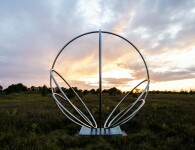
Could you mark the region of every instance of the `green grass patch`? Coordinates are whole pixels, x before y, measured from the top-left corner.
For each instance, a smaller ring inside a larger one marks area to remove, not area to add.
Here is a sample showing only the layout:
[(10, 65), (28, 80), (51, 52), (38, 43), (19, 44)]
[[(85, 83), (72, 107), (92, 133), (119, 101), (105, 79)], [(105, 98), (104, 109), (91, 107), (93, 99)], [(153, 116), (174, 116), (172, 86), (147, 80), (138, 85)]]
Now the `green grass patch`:
[[(150, 150), (155, 149), (195, 149), (195, 108), (195, 95), (169, 94), (149, 94), (145, 104), (138, 114), (130, 121), (121, 127), (121, 128), (127, 132), (128, 136), (124, 137), (78, 137), (73, 134), (80, 130), (80, 127), (71, 122), (62, 114), (53, 100), (49, 95), (44, 97), (39, 94), (34, 94), (16, 93), (18, 94), (0, 95), (0, 149), (59, 149), (70, 149), (74, 150), (85, 149), (122, 149), (126, 150), (133, 149), (146, 149)], [(104, 120), (116, 104), (120, 99), (122, 95), (116, 96), (103, 95), (103, 101), (104, 105), (103, 108)], [(89, 107), (94, 116), (98, 117), (98, 96), (91, 95), (87, 95), (82, 97), (82, 98)], [(125, 102), (122, 107), (128, 105), (133, 99), (133, 97), (129, 97)], [(77, 104), (77, 99), (72, 100)]]

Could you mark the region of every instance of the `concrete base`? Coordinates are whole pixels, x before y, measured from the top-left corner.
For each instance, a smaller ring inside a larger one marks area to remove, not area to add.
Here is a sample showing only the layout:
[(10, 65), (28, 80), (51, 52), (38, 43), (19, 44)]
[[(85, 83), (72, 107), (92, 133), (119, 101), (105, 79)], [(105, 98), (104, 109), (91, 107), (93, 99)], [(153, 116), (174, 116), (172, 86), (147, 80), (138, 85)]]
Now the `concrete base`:
[(120, 136), (126, 136), (126, 133), (125, 132), (121, 130), (120, 126), (119, 126), (112, 128), (107, 129), (103, 128), (97, 128), (97, 129), (85, 127), (86, 126), (82, 126), (78, 134), (80, 136), (100, 136), (98, 135), (107, 136), (113, 135)]

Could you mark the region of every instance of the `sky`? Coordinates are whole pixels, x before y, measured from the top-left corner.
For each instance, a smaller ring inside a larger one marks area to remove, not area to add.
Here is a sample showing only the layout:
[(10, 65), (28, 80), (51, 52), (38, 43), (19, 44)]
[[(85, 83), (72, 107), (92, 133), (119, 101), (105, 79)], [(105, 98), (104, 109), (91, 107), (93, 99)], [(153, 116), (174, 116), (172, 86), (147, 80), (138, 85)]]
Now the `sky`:
[[(111, 32), (121, 35), (130, 41), (139, 49), (148, 65), (151, 81), (150, 86), (150, 90), (186, 90), (195, 89), (195, 1), (193, 0), (126, 0), (90, 0), (92, 1), (82, 0), (75, 1), (67, 0), (20, 0), (16, 1), (10, 0), (0, 0), (0, 84), (5, 88), (12, 84), (22, 83), (27, 86), (41, 86), (45, 84), (49, 87), (49, 71), (56, 56), (63, 46), (72, 39), (81, 34), (92, 31), (99, 31), (99, 30)], [(103, 88), (116, 87), (127, 91), (146, 78), (146, 74), (142, 59), (132, 46), (121, 39), (107, 34), (102, 34), (102, 56), (103, 72), (102, 76)], [(76, 86), (82, 89), (98, 88), (98, 34), (91, 34), (74, 41), (63, 51), (56, 62), (54, 69), (60, 73), (68, 82), (72, 86)], [(56, 76), (59, 83), (63, 86), (61, 80)]]

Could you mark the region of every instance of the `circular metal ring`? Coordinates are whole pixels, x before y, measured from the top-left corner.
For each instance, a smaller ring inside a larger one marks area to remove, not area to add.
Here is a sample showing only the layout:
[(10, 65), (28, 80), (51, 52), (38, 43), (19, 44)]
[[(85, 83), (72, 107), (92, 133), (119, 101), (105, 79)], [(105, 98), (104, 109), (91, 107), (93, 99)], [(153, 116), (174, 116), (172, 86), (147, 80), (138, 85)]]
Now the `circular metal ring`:
[[(148, 68), (145, 60), (143, 56), (139, 50), (137, 49), (135, 45), (130, 42), (130, 41), (123, 37), (114, 33), (105, 31), (91, 31), (93, 32), (88, 32), (80, 35), (76, 37), (71, 40), (65, 45), (64, 45), (55, 58), (50, 71), (50, 85), (52, 93), (52, 95), (57, 105), (66, 117), (68, 117), (70, 120), (79, 125), (84, 126), (91, 128), (97, 128), (97, 124), (96, 121), (86, 105), (80, 97), (76, 92), (64, 78), (56, 71), (54, 69), (55, 64), (59, 56), (64, 49), (71, 43), (77, 39), (83, 36), (90, 34), (99, 33), (99, 39), (101, 38), (101, 33), (113, 35), (118, 37), (124, 40), (128, 43), (136, 50), (143, 61), (146, 71), (147, 75), (147, 79), (144, 80), (134, 87), (130, 92), (125, 95), (115, 107), (109, 115), (106, 120), (104, 124), (104, 128), (110, 128), (114, 127), (119, 126), (125, 123), (135, 116), (140, 109), (144, 105), (146, 97), (147, 97), (149, 89), (150, 79)], [(73, 104), (63, 91), (57, 82), (53, 74), (54, 71), (68, 86), (71, 89), (81, 102), (84, 107), (87, 111), (92, 121), (79, 109)], [(139, 96), (135, 101), (120, 112), (111, 119), (111, 118), (113, 114), (119, 106), (127, 97), (132, 91), (144, 82), (148, 82), (145, 88)], [(63, 99), (64, 100), (68, 101), (68, 102), (79, 115), (83, 118), (85, 122), (84, 122), (79, 119), (64, 107), (56, 97), (56, 95)], [(124, 118), (125, 115), (140, 101), (142, 102), (136, 110), (135, 110), (129, 115)], [(62, 95), (55, 93), (52, 85), (52, 81), (53, 81), (60, 91)], [(100, 40), (98, 41), (101, 43)]]

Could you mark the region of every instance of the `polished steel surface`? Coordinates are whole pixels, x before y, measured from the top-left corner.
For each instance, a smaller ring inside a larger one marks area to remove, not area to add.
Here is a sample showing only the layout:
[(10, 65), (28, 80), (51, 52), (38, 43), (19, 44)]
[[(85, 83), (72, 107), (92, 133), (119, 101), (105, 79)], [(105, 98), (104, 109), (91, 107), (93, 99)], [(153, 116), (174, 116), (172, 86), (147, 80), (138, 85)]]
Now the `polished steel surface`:
[[(76, 124), (81, 126), (82, 127), (80, 133), (83, 134), (86, 132), (88, 133), (90, 128), (90, 133), (94, 135), (101, 135), (102, 134), (107, 135), (107, 131), (111, 131), (108, 129), (112, 129), (113, 133), (109, 134), (113, 136), (115, 132), (113, 131), (118, 131), (117, 133), (120, 133), (120, 130), (117, 130), (121, 127), (120, 126), (127, 122), (134, 117), (145, 103), (145, 101), (149, 91), (150, 78), (148, 68), (146, 62), (144, 58), (138, 49), (129, 41), (125, 38), (121, 36), (114, 33), (98, 30), (100, 31), (94, 31), (86, 33), (83, 34), (76, 37), (70, 41), (60, 50), (55, 59), (50, 70), (50, 86), (52, 91), (52, 95), (57, 105), (64, 115)], [(119, 37), (127, 42), (137, 51), (144, 63), (147, 76), (147, 79), (146, 79), (142, 81), (137, 85), (128, 93), (123, 97), (111, 112), (108, 116), (103, 126), (102, 123), (102, 34), (108, 34)], [(56, 61), (63, 50), (71, 43), (75, 40), (83, 36), (85, 36), (89, 34), (99, 34), (99, 125), (97, 125), (97, 123), (94, 117), (88, 108), (81, 98), (66, 80), (54, 69)], [(63, 91), (59, 84), (54, 76), (54, 74), (61, 78), (68, 86), (74, 93), (80, 101), (83, 106), (88, 114), (88, 115), (83, 112), (71, 102), (71, 101)], [(119, 107), (122, 102), (127, 98), (127, 96), (131, 94), (133, 90), (140, 86), (140, 85), (144, 83), (147, 83), (145, 88), (135, 100), (134, 102), (130, 104), (113, 117), (113, 115)], [(80, 119), (70, 112), (59, 100), (59, 98), (64, 100), (67, 101), (78, 114), (82, 119)], [(54, 86), (52, 85), (52, 81), (59, 90), (60, 90), (61, 94), (56, 93), (54, 90)], [(130, 114), (127, 114), (135, 107), (137, 108)], [(91, 132), (94, 129), (97, 133)]]

